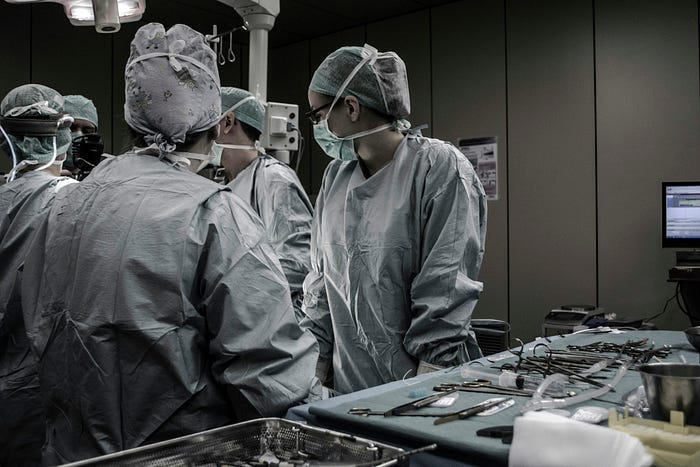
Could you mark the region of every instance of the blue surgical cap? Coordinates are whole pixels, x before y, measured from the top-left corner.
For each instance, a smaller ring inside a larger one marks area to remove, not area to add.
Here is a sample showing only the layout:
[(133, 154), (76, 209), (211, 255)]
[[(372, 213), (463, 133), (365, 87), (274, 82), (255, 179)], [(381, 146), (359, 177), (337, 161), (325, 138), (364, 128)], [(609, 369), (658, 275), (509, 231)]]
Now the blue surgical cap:
[[(264, 132), (265, 114), (265, 109), (263, 105), (257, 98), (253, 98), (246, 101), (234, 110), (234, 114), (235, 118), (253, 127), (262, 133)], [(250, 92), (234, 87), (221, 87), (222, 115), (228, 111), (242, 100), (249, 97), (253, 96)]]
[[(28, 118), (59, 114), (64, 112), (64, 99), (56, 90), (40, 84), (27, 84), (12, 89), (0, 103), (0, 114), (5, 117), (11, 116)], [(41, 163), (49, 162), (54, 154), (54, 138), (50, 136), (34, 136), (8, 135), (19, 161), (24, 160), (31, 160)], [(66, 152), (71, 142), (70, 130), (66, 128), (58, 131), (56, 137), (56, 154), (60, 155)], [(6, 141), (2, 138), (4, 151), (11, 157), (11, 152), (7, 146)]]
[(67, 95), (63, 97), (65, 102), (64, 107), (65, 112), (74, 118), (85, 120), (93, 124), (98, 129), (98, 117), (97, 110), (93, 102), (89, 99), (81, 95)]
[(314, 73), (310, 84), (309, 89), (318, 93), (335, 97), (346, 80), (358, 64), (365, 58), (370, 57), (361, 67), (343, 91), (341, 97), (352, 95), (356, 97), (360, 104), (397, 119), (406, 119), (410, 114), (410, 98), (406, 68), (402, 59), (395, 52), (386, 52), (380, 53), (370, 46), (361, 47), (354, 46), (341, 48), (328, 55)]

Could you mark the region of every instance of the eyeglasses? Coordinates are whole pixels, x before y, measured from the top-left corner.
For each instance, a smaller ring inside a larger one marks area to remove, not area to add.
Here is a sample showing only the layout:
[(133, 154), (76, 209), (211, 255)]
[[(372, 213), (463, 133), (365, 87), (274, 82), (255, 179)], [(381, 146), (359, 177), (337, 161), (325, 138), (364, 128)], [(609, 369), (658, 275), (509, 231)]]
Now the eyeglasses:
[(311, 123), (315, 125), (319, 123), (320, 121), (320, 117), (318, 114), (319, 111), (328, 107), (332, 105), (332, 101), (316, 108), (313, 108), (307, 112), (305, 113), (305, 117), (309, 119)]

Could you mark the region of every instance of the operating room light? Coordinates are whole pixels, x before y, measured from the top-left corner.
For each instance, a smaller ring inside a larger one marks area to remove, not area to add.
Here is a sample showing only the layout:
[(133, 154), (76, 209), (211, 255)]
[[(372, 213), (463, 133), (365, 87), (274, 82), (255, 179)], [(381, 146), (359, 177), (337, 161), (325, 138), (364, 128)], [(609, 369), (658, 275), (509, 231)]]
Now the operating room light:
[(91, 5), (90, 7), (80, 6), (75, 6), (70, 9), (71, 17), (79, 21), (83, 21), (94, 20), (94, 15)]
[[(71, 7), (69, 17), (78, 21), (94, 21), (94, 14), (92, 6), (88, 5), (89, 6), (75, 6)], [(136, 1), (130, 1), (118, 1), (118, 11), (120, 19), (120, 22), (127, 22), (122, 19), (139, 13), (139, 3)]]
[(120, 24), (140, 20), (145, 10), (145, 0), (5, 0), (9, 3), (23, 4), (51, 2), (63, 4), (66, 16), (72, 24), (78, 26), (94, 26), (98, 32), (115, 32), (119, 30)]

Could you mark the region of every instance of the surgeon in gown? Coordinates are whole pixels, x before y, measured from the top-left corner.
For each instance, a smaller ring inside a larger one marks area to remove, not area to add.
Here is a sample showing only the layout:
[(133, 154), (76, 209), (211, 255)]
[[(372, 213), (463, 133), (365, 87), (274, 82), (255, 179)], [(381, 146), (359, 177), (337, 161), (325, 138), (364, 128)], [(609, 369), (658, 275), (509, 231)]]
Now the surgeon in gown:
[[(10, 158), (14, 152), (13, 180), (0, 186), (0, 466), (26, 465), (40, 465), (44, 435), (44, 411), (39, 390), (36, 357), (32, 351), (26, 335), (19, 294), (21, 279), (20, 270), (38, 224), (47, 211), (57, 192), (76, 181), (59, 175), (66, 151), (70, 142), (69, 120), (64, 128), (58, 129), (58, 120), (64, 112), (63, 98), (57, 91), (39, 84), (27, 84), (11, 90), (0, 103), (1, 124), (8, 134), (9, 142), (0, 134), (0, 147)], [(54, 136), (31, 136), (31, 127), (25, 130), (11, 125), (14, 118), (38, 121), (53, 120), (56, 126), (56, 143), (54, 151)]]
[(181, 24), (167, 30), (159, 23), (150, 23), (140, 28), (133, 39), (125, 73), (125, 120), (142, 144), (131, 151), (102, 162), (71, 193), (59, 193), (25, 261), (22, 302), (28, 336), (40, 360), (41, 389), (47, 409), (47, 428), (43, 462), (52, 465), (118, 451), (257, 417), (281, 415), (310, 394), (318, 352), (314, 336), (300, 328), (295, 318), (284, 275), (256, 214), (230, 190), (194, 173), (208, 163), (220, 115), (220, 87), (215, 55), (201, 34)]
[(224, 167), (231, 190), (249, 203), (262, 220), (268, 240), (278, 256), (290, 288), (290, 292), (297, 319), (301, 320), (302, 284), (310, 269), (310, 234), (313, 211), (311, 203), (295, 172), (287, 165), (264, 153), (259, 144), (260, 134), (264, 131), (265, 109), (261, 102), (247, 91), (232, 87), (222, 87), (222, 118), (219, 124), (219, 136), (213, 146), (214, 153)]
[(326, 169), (316, 206), (312, 232), (312, 270), (304, 282), (304, 326), (314, 332), (321, 346), (317, 374), (326, 384), (332, 379), (335, 391), (346, 393), (466, 362), (482, 355), (469, 322), (483, 287), (478, 277), (485, 247), (486, 209), (484, 190), (469, 161), (453, 144), (415, 134), (406, 120), (410, 112), (408, 84), (404, 62), (394, 52), (380, 53), (370, 46), (342, 48), (330, 54), (314, 73), (308, 93), (314, 137), (325, 153), (335, 159)]

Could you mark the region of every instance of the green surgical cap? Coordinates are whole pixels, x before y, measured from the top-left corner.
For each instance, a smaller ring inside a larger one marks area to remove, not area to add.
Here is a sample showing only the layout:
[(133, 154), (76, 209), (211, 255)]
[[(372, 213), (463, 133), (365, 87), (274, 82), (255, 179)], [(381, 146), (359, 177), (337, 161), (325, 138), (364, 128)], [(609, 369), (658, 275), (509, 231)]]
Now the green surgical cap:
[(98, 117), (97, 110), (93, 102), (89, 99), (81, 95), (67, 95), (63, 97), (65, 101), (64, 109), (69, 115), (76, 119), (82, 119), (87, 121), (98, 127)]
[[(5, 96), (0, 104), (0, 115), (7, 116), (23, 117), (28, 118), (49, 115), (53, 115), (64, 112), (64, 99), (57, 91), (44, 85), (36, 84), (26, 84), (13, 89)], [(33, 160), (43, 164), (50, 161), (53, 156), (53, 137), (44, 136), (40, 137), (32, 136), (9, 135), (19, 161), (24, 160)], [(58, 131), (56, 137), (56, 147), (58, 155), (65, 153), (71, 142), (70, 130), (66, 128)], [(4, 138), (0, 137), (4, 151), (11, 157), (11, 152)]]
[[(248, 100), (233, 110), (235, 118), (253, 127), (262, 133), (264, 132), (265, 114), (265, 109), (262, 103), (257, 98)], [(221, 87), (222, 115), (231, 110), (231, 108), (244, 99), (253, 95), (249, 92), (235, 87)]]
[(397, 119), (406, 119), (410, 114), (410, 99), (408, 83), (405, 65), (402, 59), (394, 52), (387, 52), (379, 53), (370, 46), (361, 47), (354, 46), (340, 48), (325, 58), (312, 77), (309, 89), (318, 93), (335, 97), (343, 84), (356, 66), (367, 56), (376, 55), (362, 65), (342, 93), (341, 98), (351, 95), (356, 96), (360, 104)]

